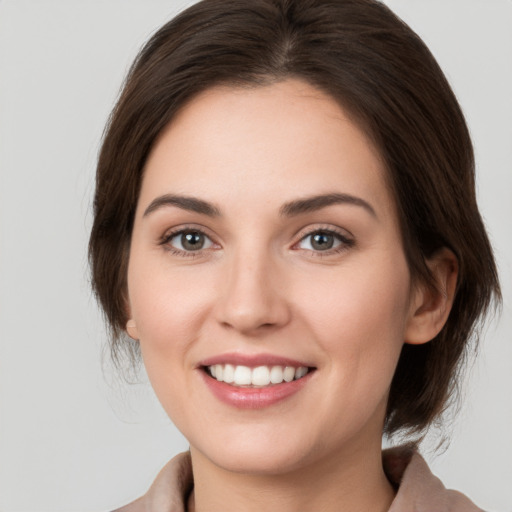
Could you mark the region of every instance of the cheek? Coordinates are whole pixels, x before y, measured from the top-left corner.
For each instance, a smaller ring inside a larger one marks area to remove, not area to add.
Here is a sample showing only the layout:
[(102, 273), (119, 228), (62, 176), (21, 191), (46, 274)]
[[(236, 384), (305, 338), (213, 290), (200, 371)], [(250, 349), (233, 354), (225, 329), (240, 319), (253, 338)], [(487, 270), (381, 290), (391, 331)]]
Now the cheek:
[(194, 365), (190, 355), (191, 349), (199, 337), (200, 327), (203, 323), (207, 304), (211, 302), (210, 294), (211, 286), (198, 286), (201, 281), (201, 275), (191, 281), (189, 272), (172, 271), (164, 258), (147, 258), (134, 252), (131, 257), (128, 275), (128, 288), (132, 316), (137, 326), (142, 357), (147, 374), (157, 396), (168, 415), (177, 421), (187, 413), (187, 398), (183, 393)]
[(389, 266), (381, 264), (379, 270), (366, 265), (360, 270), (353, 268), (316, 284), (310, 293), (306, 304), (309, 326), (325, 356), (329, 393), (324, 397), (329, 411), (339, 411), (335, 414), (326, 413), (324, 422), (327, 429), (335, 431), (342, 422), (350, 421), (340, 435), (354, 434), (370, 423), (381, 429), (386, 407), (388, 392), (402, 347), (408, 307), (409, 273), (405, 261), (403, 265)]
[(128, 288), (133, 317), (138, 327), (141, 352), (145, 368), (152, 386), (163, 407), (176, 424), (180, 425), (190, 412), (189, 395), (182, 390), (194, 388), (195, 366), (197, 362), (197, 351), (198, 341), (205, 336), (205, 331), (218, 288), (214, 283), (215, 275), (207, 266), (198, 265), (179, 267), (170, 265), (165, 254), (149, 257), (147, 253), (138, 254), (134, 251), (131, 258), (128, 275)]
[(136, 322), (142, 343), (151, 343), (158, 350), (165, 351), (190, 342), (194, 326), (200, 323), (211, 300), (211, 295), (214, 288), (207, 282), (208, 274), (196, 267), (191, 273), (189, 269), (171, 268), (165, 257), (151, 258), (149, 265), (145, 255), (139, 255), (135, 252), (131, 258), (128, 273), (128, 289), (132, 316)]
[(334, 272), (323, 280), (316, 280), (314, 288), (310, 286), (307, 298), (302, 305), (310, 325), (332, 364), (343, 365), (343, 375), (353, 375), (362, 369), (367, 373), (367, 379), (372, 380), (368, 370), (382, 375), (374, 378), (391, 378), (403, 343), (408, 314), (409, 286), (409, 273), (406, 262), (399, 255), (387, 262), (382, 259), (378, 265), (375, 259), (367, 265), (348, 267), (341, 272)]

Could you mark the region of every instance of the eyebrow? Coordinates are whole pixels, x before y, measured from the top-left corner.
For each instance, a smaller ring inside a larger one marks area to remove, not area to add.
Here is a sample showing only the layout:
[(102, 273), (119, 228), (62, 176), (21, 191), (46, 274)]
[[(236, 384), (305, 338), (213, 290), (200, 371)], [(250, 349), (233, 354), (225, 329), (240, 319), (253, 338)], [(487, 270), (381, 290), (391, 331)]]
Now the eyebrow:
[[(281, 216), (291, 217), (310, 212), (319, 210), (326, 207), (337, 204), (346, 204), (358, 206), (363, 208), (374, 217), (377, 218), (374, 208), (366, 201), (361, 198), (348, 194), (336, 193), (317, 195), (296, 200), (286, 203), (281, 207), (279, 212)], [(143, 215), (144, 218), (160, 208), (168, 206), (174, 206), (184, 210), (190, 211), (212, 217), (220, 217), (221, 213), (219, 208), (212, 204), (199, 198), (169, 194), (165, 194), (154, 199), (146, 209)]]
[(146, 209), (143, 215), (145, 217), (157, 210), (163, 207), (170, 206), (174, 206), (184, 210), (190, 211), (212, 217), (219, 217), (221, 214), (219, 208), (208, 202), (194, 197), (169, 194), (165, 194), (154, 199)]
[(288, 217), (319, 210), (326, 207), (337, 204), (347, 204), (361, 207), (364, 209), (374, 217), (377, 218), (374, 208), (366, 201), (361, 198), (349, 194), (339, 193), (329, 193), (331, 194), (318, 195), (292, 201), (283, 205), (280, 210), (280, 215)]

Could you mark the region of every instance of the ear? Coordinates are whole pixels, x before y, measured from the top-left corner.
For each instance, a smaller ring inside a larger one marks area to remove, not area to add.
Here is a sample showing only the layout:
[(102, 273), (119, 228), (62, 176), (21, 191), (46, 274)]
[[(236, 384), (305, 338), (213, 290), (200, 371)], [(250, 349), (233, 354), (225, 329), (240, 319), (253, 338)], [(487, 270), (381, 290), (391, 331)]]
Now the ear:
[(432, 257), (427, 260), (427, 264), (435, 279), (436, 289), (432, 289), (424, 284), (418, 284), (412, 293), (409, 317), (405, 332), (405, 342), (411, 344), (423, 344), (433, 339), (441, 331), (447, 320), (453, 304), (456, 290), (458, 271), (458, 260), (452, 251), (446, 248), (442, 248), (434, 253)]
[(126, 315), (128, 319), (125, 326), (125, 331), (129, 337), (136, 341), (140, 339), (136, 323), (132, 316), (132, 309), (128, 297), (128, 293), (126, 289), (124, 296), (124, 307)]
[(136, 324), (134, 320), (130, 318), (127, 322), (126, 325), (126, 329), (125, 329), (128, 335), (133, 339), (137, 341), (139, 340), (139, 336), (138, 331)]

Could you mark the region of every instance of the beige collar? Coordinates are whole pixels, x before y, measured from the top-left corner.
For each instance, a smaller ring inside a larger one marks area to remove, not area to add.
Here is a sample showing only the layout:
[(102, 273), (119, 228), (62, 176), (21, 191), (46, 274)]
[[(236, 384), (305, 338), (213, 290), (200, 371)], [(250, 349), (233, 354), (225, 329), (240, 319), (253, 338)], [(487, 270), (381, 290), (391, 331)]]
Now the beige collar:
[[(424, 459), (414, 450), (408, 447), (399, 447), (383, 451), (383, 466), (389, 480), (397, 489), (397, 494), (388, 512), (483, 512), (481, 508), (476, 507), (468, 498), (456, 491), (446, 489), (438, 478), (431, 473)], [(193, 480), (190, 453), (186, 452), (178, 455), (169, 461), (160, 472), (145, 496), (113, 512), (186, 512), (186, 503), (193, 487)]]

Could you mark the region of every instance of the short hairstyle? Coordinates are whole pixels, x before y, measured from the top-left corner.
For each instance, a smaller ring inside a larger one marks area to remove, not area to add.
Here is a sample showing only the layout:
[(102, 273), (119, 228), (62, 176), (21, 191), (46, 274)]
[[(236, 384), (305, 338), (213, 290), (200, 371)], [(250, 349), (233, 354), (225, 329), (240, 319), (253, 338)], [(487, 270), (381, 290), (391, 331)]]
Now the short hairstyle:
[(111, 346), (114, 357), (127, 344), (124, 332), (126, 321), (127, 269), (131, 234), (145, 163), (158, 136), (181, 108), (202, 91), (215, 86), (250, 87), (274, 83), (289, 78), (300, 78), (338, 101), (378, 148), (387, 170), (387, 178), (397, 206), (404, 249), (412, 279), (436, 287), (425, 260), (443, 246), (451, 249), (458, 259), (459, 273), (455, 300), (447, 322), (435, 340), (422, 345), (404, 344), (390, 389), (384, 432), (422, 432), (443, 412), (456, 387), (469, 342), (476, 337), (478, 324), (495, 299), (499, 302), (500, 288), (492, 250), (476, 203), (473, 147), (462, 111), (442, 71), (422, 40), (381, 2), (371, 0), (204, 0), (188, 8), (156, 32), (143, 48), (128, 73), (122, 92), (109, 120), (98, 160), (94, 204), (94, 220), (89, 244), (92, 284), (111, 330)]

